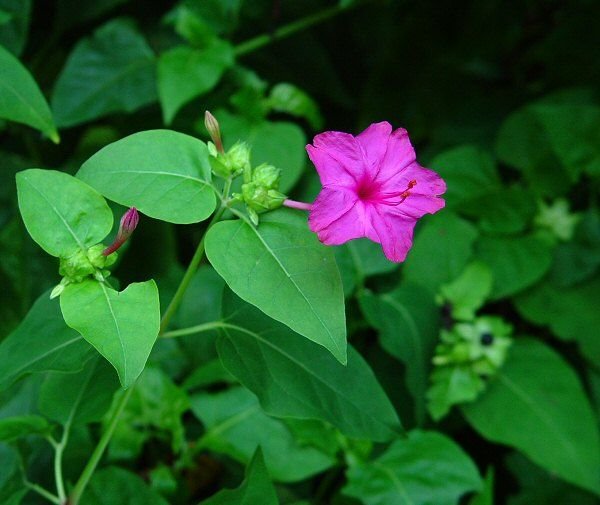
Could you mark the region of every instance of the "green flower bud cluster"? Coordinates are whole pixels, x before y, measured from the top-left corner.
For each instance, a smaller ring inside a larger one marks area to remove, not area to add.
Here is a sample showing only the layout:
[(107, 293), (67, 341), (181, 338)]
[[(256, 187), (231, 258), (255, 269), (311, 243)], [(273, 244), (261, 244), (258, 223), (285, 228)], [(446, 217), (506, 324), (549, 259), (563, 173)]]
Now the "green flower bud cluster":
[(568, 241), (572, 239), (577, 225), (581, 219), (581, 214), (575, 213), (570, 213), (569, 204), (567, 200), (560, 198), (548, 205), (542, 201), (538, 201), (538, 212), (534, 219), (534, 223), (538, 228), (549, 231), (554, 237), (560, 241)]
[(226, 179), (235, 177), (250, 170), (250, 147), (244, 142), (238, 142), (231, 147), (227, 152), (220, 152), (217, 147), (213, 142), (208, 142), (209, 159), (213, 173), (218, 176)]
[(54, 298), (60, 295), (68, 284), (79, 283), (85, 279), (91, 277), (101, 282), (105, 280), (112, 273), (106, 268), (115, 263), (118, 255), (114, 252), (106, 256), (103, 253), (106, 247), (104, 244), (97, 244), (85, 250), (81, 249), (68, 258), (60, 258), (59, 269), (59, 274), (63, 277), (60, 283), (53, 289), (50, 297)]

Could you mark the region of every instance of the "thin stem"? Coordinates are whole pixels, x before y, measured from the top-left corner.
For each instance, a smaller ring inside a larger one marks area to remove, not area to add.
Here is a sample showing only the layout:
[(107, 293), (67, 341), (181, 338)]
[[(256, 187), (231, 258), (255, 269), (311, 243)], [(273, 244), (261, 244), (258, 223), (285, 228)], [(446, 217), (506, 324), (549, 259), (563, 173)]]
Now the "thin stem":
[(287, 24), (275, 30), (274, 32), (257, 36), (239, 44), (235, 48), (235, 54), (239, 56), (247, 54), (259, 49), (273, 42), (287, 37), (297, 32), (322, 22), (348, 9), (339, 5), (324, 9), (318, 12)]
[(198, 325), (181, 329), (169, 331), (162, 334), (162, 338), (172, 338), (190, 335), (224, 327), (225, 323), (221, 321), (214, 321), (205, 323)]
[(106, 448), (112, 436), (121, 415), (134, 389), (135, 383), (122, 395), (117, 405), (114, 413), (107, 428), (102, 435), (95, 449), (87, 463), (81, 475), (72, 491), (68, 501), (68, 505), (77, 505), (80, 499)]
[(31, 482), (28, 480), (25, 469), (25, 465), (21, 453), (17, 450), (17, 455), (19, 468), (21, 473), (22, 481), (25, 486), (32, 491), (37, 493), (48, 500), (58, 505), (62, 505), (61, 504), (59, 497), (50, 492), (41, 486)]
[(289, 199), (285, 199), (283, 203), (284, 206), (291, 208), (302, 210), (310, 211), (312, 207), (312, 204), (293, 200)]

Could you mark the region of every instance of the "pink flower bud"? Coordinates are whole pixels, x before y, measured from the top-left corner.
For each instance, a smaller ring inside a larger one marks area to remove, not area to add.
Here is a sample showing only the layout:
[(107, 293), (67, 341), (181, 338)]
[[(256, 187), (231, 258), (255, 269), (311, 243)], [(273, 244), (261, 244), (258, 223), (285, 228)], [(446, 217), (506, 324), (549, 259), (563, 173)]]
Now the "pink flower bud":
[(205, 111), (205, 126), (216, 148), (219, 153), (224, 153), (224, 150), (221, 138), (220, 129), (219, 124), (217, 120), (209, 111)]
[(103, 256), (108, 256), (120, 248), (131, 235), (137, 226), (139, 219), (139, 215), (137, 210), (135, 207), (131, 207), (122, 217), (117, 235), (113, 243), (102, 252)]

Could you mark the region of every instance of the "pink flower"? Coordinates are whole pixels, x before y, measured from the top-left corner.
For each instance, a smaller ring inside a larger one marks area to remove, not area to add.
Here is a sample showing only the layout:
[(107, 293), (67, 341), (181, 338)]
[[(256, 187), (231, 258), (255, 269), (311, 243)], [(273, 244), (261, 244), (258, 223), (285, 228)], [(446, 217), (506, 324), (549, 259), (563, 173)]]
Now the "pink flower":
[(366, 237), (381, 244), (387, 259), (396, 262), (403, 262), (412, 244), (413, 230), (417, 220), (427, 213), (433, 214), (445, 206), (445, 201), (440, 197), (446, 190), (445, 182), (434, 171), (421, 167), (416, 161), (416, 156), (405, 129), (400, 128), (394, 131), (388, 122), (374, 123), (357, 136), (341, 132), (325, 132), (314, 137), (313, 144), (307, 146), (308, 155), (317, 169), (323, 188), (309, 210), (309, 228), (317, 234), (320, 241), (327, 245), (338, 245), (357, 238)]

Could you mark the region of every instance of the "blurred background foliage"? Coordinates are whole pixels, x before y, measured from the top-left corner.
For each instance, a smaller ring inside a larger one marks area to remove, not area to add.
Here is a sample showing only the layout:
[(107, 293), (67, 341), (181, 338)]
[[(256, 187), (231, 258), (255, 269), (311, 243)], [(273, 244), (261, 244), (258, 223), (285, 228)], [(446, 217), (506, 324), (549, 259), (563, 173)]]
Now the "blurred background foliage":
[[(438, 171), (448, 181), (447, 210), (423, 219), (407, 262), (399, 267), (385, 261), (378, 246), (359, 240), (335, 250), (345, 289), (350, 340), (368, 361), (396, 407), (405, 427), (435, 429), (452, 438), (475, 462), (486, 483), (474, 484), (466, 466), (457, 492), (447, 488), (436, 503), (455, 503), (463, 491), (483, 489), (470, 503), (597, 503), (600, 490), (598, 431), (600, 407), (600, 217), (598, 207), (600, 184), (600, 33), (593, 21), (600, 19), (600, 3), (592, 0), (466, 1), (371, 1), (199, 0), (138, 2), (123, 0), (0, 0), (0, 44), (25, 64), (47, 98), (62, 141), (56, 146), (30, 127), (4, 120), (0, 125), (0, 336), (13, 332), (38, 296), (57, 283), (56, 266), (28, 237), (18, 215), (14, 174), (32, 166), (73, 172), (98, 149), (133, 132), (167, 127), (206, 139), (202, 114), (210, 109), (221, 123), (226, 147), (241, 139), (253, 145), (253, 163), (269, 162), (283, 169), (282, 190), (299, 199), (312, 200), (320, 186), (303, 148), (316, 132), (327, 130), (358, 132), (373, 122), (385, 120), (408, 129), (420, 163)], [(242, 444), (251, 433), (278, 432), (262, 448), (282, 503), (401, 503), (388, 496), (378, 502), (367, 467), (356, 466), (345, 476), (339, 450), (360, 459), (361, 447), (342, 447), (333, 432), (323, 442), (323, 427), (271, 418), (261, 411), (223, 439), (205, 434), (241, 409), (257, 409), (255, 398), (223, 370), (216, 356), (215, 333), (159, 341), (144, 377), (109, 448), (110, 466), (98, 473), (88, 503), (119, 503), (102, 496), (103, 482), (119, 483), (153, 494), (143, 503), (192, 503), (240, 482), (253, 452)], [(173, 292), (205, 225), (175, 226), (145, 218), (115, 273), (124, 284), (154, 276), (164, 305)], [(178, 328), (220, 319), (223, 283), (208, 264), (201, 269), (178, 314)], [(412, 458), (432, 457), (418, 472), (448, 479), (443, 461), (463, 458), (419, 432), (410, 433), (411, 448), (375, 448), (374, 457), (402, 475), (410, 470), (394, 468), (395, 450), (417, 451)], [(35, 374), (0, 394), (0, 416), (34, 412), (43, 377)], [(74, 474), (91, 449), (99, 425), (77, 429), (66, 466)], [(29, 449), (33, 476), (44, 483), (48, 452), (34, 441)], [(496, 340), (512, 338), (508, 354), (489, 355), (480, 336), (491, 332)], [(453, 354), (465, 340), (481, 354), (462, 361)], [(291, 444), (298, 464), (271, 459)], [(9, 478), (17, 469), (6, 463), (10, 471), (0, 478), (3, 496), (12, 496)], [(309, 16), (309, 22), (285, 36), (288, 26)], [(12, 462), (9, 450), (0, 445), (0, 457)], [(254, 461), (249, 475), (261, 474), (260, 462)], [(444, 366), (432, 374), (434, 354)], [(415, 503), (429, 503), (413, 488)], [(187, 440), (199, 440), (198, 447), (185, 449)]]

